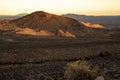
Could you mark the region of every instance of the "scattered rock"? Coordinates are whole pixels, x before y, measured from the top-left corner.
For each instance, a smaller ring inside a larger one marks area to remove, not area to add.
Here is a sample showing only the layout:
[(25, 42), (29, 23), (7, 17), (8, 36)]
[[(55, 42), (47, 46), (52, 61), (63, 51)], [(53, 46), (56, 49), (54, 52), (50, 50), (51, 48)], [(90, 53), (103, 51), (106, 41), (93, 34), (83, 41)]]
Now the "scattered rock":
[(94, 80), (105, 80), (103, 76), (99, 76)]
[(111, 56), (113, 54), (107, 51), (104, 51), (99, 54), (100, 57)]

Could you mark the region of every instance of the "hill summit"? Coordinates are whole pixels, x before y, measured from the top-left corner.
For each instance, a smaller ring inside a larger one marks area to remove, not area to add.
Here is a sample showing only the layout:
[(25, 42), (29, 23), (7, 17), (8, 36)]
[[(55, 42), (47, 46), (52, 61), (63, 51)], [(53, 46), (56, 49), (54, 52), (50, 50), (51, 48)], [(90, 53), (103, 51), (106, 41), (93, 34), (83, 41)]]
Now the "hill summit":
[[(13, 20), (10, 21), (10, 23), (15, 24), (17, 27), (18, 25), (17, 33), (24, 34), (24, 31), (26, 35), (27, 34), (34, 32), (34, 35), (40, 35), (41, 31), (44, 32), (50, 33), (49, 35), (48, 33), (49, 37), (51, 33), (52, 35), (53, 37), (53, 35), (56, 36), (56, 35), (59, 36), (57, 35), (61, 36), (59, 35), (64, 36), (62, 35), (67, 36), (68, 33), (68, 35), (74, 37), (72, 36), (78, 35), (75, 33), (80, 31), (80, 29), (84, 29), (84, 27), (80, 25), (80, 24), (77, 20), (70, 18), (66, 17), (53, 14), (48, 13), (43, 11), (36, 11), (38, 12), (34, 12), (23, 17)], [(30, 31), (25, 31), (28, 30)], [(62, 30), (62, 34), (61, 32)], [(27, 32), (29, 33), (26, 33)]]
[(26, 27), (36, 30), (36, 31), (43, 30), (53, 31), (53, 32), (60, 29), (67, 31), (72, 30), (75, 28), (79, 27), (80, 26), (79, 22), (71, 18), (67, 18), (67, 17), (60, 16), (53, 14), (48, 13), (43, 11), (39, 11), (32, 13), (25, 16), (21, 18), (14, 20), (10, 21), (13, 23), (14, 23), (21, 28), (26, 28)]

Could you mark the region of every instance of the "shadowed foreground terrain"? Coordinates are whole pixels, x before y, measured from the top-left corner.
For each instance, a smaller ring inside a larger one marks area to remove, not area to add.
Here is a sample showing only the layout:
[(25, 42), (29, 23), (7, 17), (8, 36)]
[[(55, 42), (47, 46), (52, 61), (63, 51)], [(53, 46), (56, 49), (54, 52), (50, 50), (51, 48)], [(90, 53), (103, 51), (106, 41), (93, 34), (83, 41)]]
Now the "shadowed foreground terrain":
[[(119, 80), (120, 78), (120, 63), (119, 65), (120, 59), (120, 40), (118, 37), (100, 38), (91, 38), (87, 37), (75, 38), (67, 38), (53, 37), (49, 37), (29, 36), (25, 36), (15, 35), (9, 36), (1, 35), (0, 40), (0, 80), (64, 80), (64, 69), (67, 63), (79, 60), (84, 59), (90, 63), (93, 67), (97, 67), (99, 73), (103, 75), (101, 76), (104, 76), (106, 80)], [(111, 53), (111, 55), (103, 57), (98, 55), (101, 53), (105, 53), (103, 52), (107, 52)]]

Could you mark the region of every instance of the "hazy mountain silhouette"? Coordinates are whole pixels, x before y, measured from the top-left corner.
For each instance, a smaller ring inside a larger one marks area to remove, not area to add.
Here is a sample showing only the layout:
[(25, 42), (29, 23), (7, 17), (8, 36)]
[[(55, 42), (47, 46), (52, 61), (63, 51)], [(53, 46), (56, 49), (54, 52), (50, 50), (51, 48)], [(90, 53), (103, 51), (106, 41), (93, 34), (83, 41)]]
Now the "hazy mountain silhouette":
[(120, 16), (88, 16), (84, 15), (70, 14), (64, 14), (63, 16), (69, 17), (77, 20), (80, 21), (88, 22), (96, 24), (100, 24), (109, 28), (120, 28)]
[(26, 15), (28, 14), (26, 13), (20, 13), (22, 14), (14, 15), (0, 15), (0, 20), (10, 20), (17, 19)]

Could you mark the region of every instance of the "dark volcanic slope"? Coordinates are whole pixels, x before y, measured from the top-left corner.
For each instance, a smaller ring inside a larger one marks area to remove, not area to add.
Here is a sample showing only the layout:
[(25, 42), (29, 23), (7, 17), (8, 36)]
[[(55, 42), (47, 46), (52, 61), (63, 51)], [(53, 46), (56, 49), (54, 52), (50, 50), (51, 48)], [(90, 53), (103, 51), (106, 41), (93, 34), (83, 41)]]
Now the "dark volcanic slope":
[(77, 29), (82, 28), (82, 25), (81, 28), (79, 23), (79, 22), (73, 19), (65, 17), (52, 14), (47, 13), (42, 11), (37, 11), (39, 12), (35, 12), (33, 13), (18, 19), (14, 20), (11, 21), (11, 22), (16, 24), (18, 26), (22, 28), (26, 28), (27, 27), (35, 30), (38, 31), (42, 30), (53, 31), (53, 32), (57, 30), (61, 29), (65, 31), (70, 31), (79, 30)]

